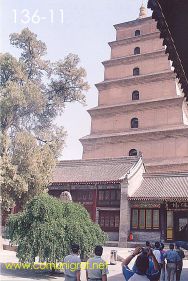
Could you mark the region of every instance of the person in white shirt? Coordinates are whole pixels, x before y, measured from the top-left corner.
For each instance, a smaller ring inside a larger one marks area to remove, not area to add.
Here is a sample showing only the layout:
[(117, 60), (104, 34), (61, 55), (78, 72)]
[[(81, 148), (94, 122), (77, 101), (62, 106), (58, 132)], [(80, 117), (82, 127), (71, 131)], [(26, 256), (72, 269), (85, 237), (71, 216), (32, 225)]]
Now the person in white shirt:
[(90, 281), (107, 281), (108, 267), (107, 262), (106, 262), (101, 258), (103, 251), (103, 247), (99, 245), (95, 247), (95, 255), (93, 258), (89, 258), (86, 264), (87, 264), (86, 271), (86, 279)]
[(75, 244), (74, 243), (71, 247), (72, 253), (64, 258), (65, 270), (64, 272), (65, 276), (65, 281), (80, 281), (80, 276), (81, 264), (81, 260), (79, 256), (79, 245)]
[(156, 241), (158, 242), (155, 242), (155, 247), (153, 251), (153, 253), (160, 266), (160, 270), (162, 267), (162, 255), (160, 249), (160, 242)]
[(157, 260), (160, 265), (162, 263), (161, 254), (160, 247), (160, 243), (159, 242), (155, 242), (155, 249), (154, 247), (153, 253)]

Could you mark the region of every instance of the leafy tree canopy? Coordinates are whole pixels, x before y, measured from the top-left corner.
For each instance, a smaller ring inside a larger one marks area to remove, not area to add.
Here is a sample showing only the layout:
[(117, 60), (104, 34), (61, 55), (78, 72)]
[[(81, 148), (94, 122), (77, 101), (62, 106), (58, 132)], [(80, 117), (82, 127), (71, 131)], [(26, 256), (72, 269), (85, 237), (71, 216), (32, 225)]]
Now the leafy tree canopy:
[(55, 122), (56, 117), (62, 113), (67, 103), (77, 101), (82, 103), (86, 102), (84, 93), (88, 90), (88, 85), (85, 80), (86, 74), (85, 70), (79, 66), (80, 61), (77, 55), (70, 54), (63, 59), (53, 63), (44, 59), (47, 52), (46, 44), (38, 39), (36, 35), (27, 28), (18, 33), (14, 33), (10, 35), (10, 43), (21, 51), (18, 59), (8, 53), (0, 54), (0, 104), (1, 110), (0, 114), (1, 124), (1, 160), (2, 172), (1, 177), (2, 199), (3, 209), (8, 210), (16, 204), (21, 206), (26, 203), (29, 199), (45, 190), (51, 177), (56, 161), (62, 150), (66, 134), (63, 127), (57, 126)]
[(62, 258), (70, 252), (70, 245), (77, 242), (80, 246), (82, 255), (87, 255), (92, 252), (95, 246), (99, 244), (104, 244), (106, 237), (105, 233), (100, 229), (99, 225), (95, 224), (90, 218), (88, 213), (84, 207), (79, 204), (71, 202), (67, 203), (63, 203), (59, 200), (46, 194), (42, 194), (33, 198), (26, 206), (23, 212), (21, 213), (10, 215), (8, 223), (10, 240), (18, 244), (17, 256), (21, 262), (33, 262), (38, 255), (40, 261), (54, 262), (62, 260)]

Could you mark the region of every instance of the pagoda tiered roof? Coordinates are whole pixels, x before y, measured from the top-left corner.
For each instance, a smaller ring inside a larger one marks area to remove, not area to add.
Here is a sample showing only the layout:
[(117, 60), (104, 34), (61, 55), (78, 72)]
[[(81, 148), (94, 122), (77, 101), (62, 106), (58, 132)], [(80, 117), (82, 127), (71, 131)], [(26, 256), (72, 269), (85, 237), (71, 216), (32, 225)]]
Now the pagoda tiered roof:
[(92, 115), (101, 114), (102, 116), (103, 112), (105, 114), (119, 113), (121, 111), (126, 111), (124, 112), (139, 110), (143, 110), (143, 108), (156, 108), (161, 107), (159, 108), (166, 107), (176, 105), (181, 105), (184, 99), (184, 97), (180, 96), (175, 96), (175, 97), (155, 99), (145, 100), (137, 100), (125, 103), (120, 104), (108, 105), (102, 105), (86, 110), (90, 113), (91, 117)]
[(121, 64), (128, 64), (134, 62), (141, 61), (153, 58), (165, 56), (166, 58), (165, 49), (163, 48), (160, 50), (156, 50), (158, 51), (144, 53), (136, 55), (133, 54), (133, 55), (121, 57), (115, 58), (108, 60), (102, 62), (104, 66), (118, 65)]
[(119, 39), (119, 40), (112, 41), (108, 43), (110, 47), (112, 47), (118, 45), (124, 45), (124, 46), (133, 42), (145, 41), (146, 40), (157, 38), (159, 38), (160, 34), (160, 32), (158, 31), (155, 32), (146, 34), (140, 35), (142, 36), (131, 37), (123, 39)]
[(99, 91), (100, 90), (107, 87), (113, 85), (111, 84), (118, 85), (132, 85), (143, 84), (156, 81), (161, 81), (175, 78), (175, 74), (170, 70), (166, 70), (168, 71), (165, 71), (154, 73), (136, 76), (132, 76), (110, 80), (105, 80), (99, 83), (95, 84), (95, 85)]
[(152, 19), (152, 17), (147, 17), (140, 19), (138, 18), (134, 20), (126, 22), (119, 23), (114, 25), (114, 27), (117, 31), (119, 28), (131, 26), (141, 25), (139, 24), (149, 21), (153, 20)]
[(83, 141), (97, 140), (104, 139), (114, 139), (119, 138), (124, 139), (122, 138), (131, 139), (145, 139), (147, 135), (147, 139), (149, 138), (153, 139), (170, 136), (181, 136), (188, 137), (188, 125), (181, 125), (177, 126), (175, 125), (170, 127), (168, 126), (158, 127), (154, 128), (142, 129), (137, 128), (135, 129), (130, 128), (132, 129), (126, 131), (114, 133), (113, 132), (109, 133), (99, 134), (91, 134), (84, 137), (80, 139), (81, 143)]

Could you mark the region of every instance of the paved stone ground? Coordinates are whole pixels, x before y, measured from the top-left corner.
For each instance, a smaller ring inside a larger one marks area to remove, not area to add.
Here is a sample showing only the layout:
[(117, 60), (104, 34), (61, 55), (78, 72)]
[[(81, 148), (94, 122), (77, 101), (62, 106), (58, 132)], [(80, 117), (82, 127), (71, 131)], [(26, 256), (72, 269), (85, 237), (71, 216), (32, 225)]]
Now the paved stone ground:
[[(46, 271), (42, 271), (22, 270), (6, 270), (5, 266), (4, 264), (9, 262), (10, 263), (18, 262), (15, 252), (9, 251), (1, 251), (0, 259), (1, 267), (1, 280), (4, 281), (9, 281), (7, 280), (16, 281), (29, 281), (33, 280), (44, 281), (64, 281), (64, 278), (62, 273), (57, 273), (53, 275)], [(121, 272), (121, 263), (119, 262), (118, 261), (116, 265), (109, 265), (109, 272), (108, 281), (125, 281), (125, 280)], [(133, 249), (118, 248), (112, 247), (114, 248), (106, 247), (104, 249), (104, 253), (103, 257), (108, 263), (110, 259), (110, 253), (111, 249), (113, 249), (117, 250), (119, 256), (124, 257), (128, 256), (132, 250)], [(184, 260), (184, 268), (182, 274), (181, 281), (188, 281), (188, 260)], [(84, 270), (82, 273), (81, 279), (82, 281), (86, 281), (85, 274)]]

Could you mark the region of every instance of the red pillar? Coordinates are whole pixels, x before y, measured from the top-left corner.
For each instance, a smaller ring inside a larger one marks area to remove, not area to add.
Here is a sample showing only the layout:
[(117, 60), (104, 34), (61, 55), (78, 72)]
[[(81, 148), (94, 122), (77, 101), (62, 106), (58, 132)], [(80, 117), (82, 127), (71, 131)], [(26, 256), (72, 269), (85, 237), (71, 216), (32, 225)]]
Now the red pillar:
[(92, 214), (92, 218), (95, 223), (96, 221), (96, 213), (97, 199), (97, 189), (95, 186), (95, 190), (93, 192), (93, 201)]

